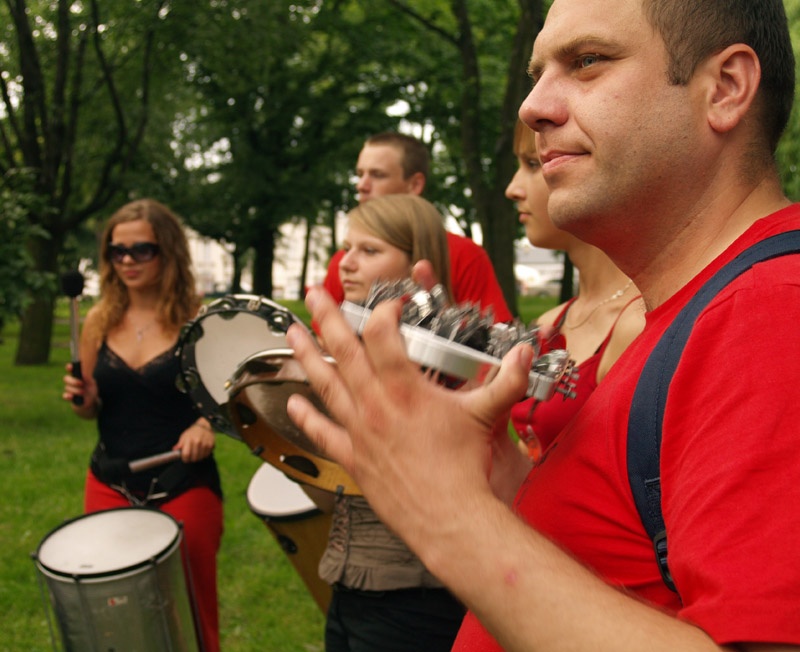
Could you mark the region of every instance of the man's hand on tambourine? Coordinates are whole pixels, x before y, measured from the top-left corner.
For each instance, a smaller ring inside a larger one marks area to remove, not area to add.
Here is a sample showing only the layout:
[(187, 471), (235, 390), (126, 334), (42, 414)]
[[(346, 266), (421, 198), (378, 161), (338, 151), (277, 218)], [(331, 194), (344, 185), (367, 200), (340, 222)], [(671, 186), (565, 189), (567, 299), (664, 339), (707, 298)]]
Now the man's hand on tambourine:
[(492, 431), (496, 423), (525, 392), (533, 352), (529, 346), (516, 347), (504, 360), (499, 374), (492, 382), (470, 391), (450, 391), (424, 376), (416, 364), (408, 360), (398, 328), (400, 301), (391, 301), (377, 306), (365, 327), (361, 342), (344, 320), (332, 299), (323, 290), (313, 289), (306, 298), (308, 306), (325, 339), (327, 352), (337, 360), (337, 367), (325, 362), (307, 332), (292, 326), (286, 338), (307, 373), (314, 390), (339, 424), (324, 417), (302, 398), (293, 395), (288, 406), (290, 416), (318, 447), (340, 464), (354, 477), (378, 515), (416, 547), (438, 531), (456, 503), (462, 504), (470, 493), (490, 492), (487, 477), (490, 463)]

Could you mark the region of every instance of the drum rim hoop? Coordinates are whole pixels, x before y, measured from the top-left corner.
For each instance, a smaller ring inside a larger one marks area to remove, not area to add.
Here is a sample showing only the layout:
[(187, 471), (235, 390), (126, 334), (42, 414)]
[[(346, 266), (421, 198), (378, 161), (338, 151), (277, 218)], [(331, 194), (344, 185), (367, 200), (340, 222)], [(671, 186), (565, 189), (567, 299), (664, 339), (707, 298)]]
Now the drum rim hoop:
[[(146, 506), (123, 506), (86, 513), (66, 520), (50, 530), (42, 539), (38, 545), (33, 557), (36, 564), (43, 572), (56, 578), (64, 578), (84, 581), (112, 577), (121, 577), (135, 572), (155, 563), (159, 563), (173, 554), (176, 546), (180, 545), (183, 530), (182, 525), (170, 514), (161, 510)], [(172, 521), (176, 528), (176, 534), (164, 548), (156, 554), (142, 561), (112, 570), (82, 573), (73, 573), (55, 569), (41, 561), (40, 554), (42, 547), (50, 537), (60, 530), (77, 521), (101, 514), (112, 512), (129, 510), (146, 511), (156, 513), (167, 518)]]

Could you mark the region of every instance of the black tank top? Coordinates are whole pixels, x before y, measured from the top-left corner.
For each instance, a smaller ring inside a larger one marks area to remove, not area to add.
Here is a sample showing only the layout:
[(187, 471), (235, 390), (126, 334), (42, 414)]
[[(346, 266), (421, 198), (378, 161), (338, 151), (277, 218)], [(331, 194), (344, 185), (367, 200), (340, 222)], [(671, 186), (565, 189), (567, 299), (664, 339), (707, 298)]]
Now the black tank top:
[[(200, 415), (195, 411), (191, 398), (178, 390), (175, 382), (180, 370), (180, 363), (176, 355), (177, 345), (134, 370), (103, 341), (99, 351), (94, 373), (101, 405), (98, 416), (100, 440), (96, 454), (104, 455), (113, 460), (122, 459), (129, 461), (169, 451), (178, 441), (181, 435)], [(190, 478), (181, 485), (181, 490), (200, 485), (210, 486), (219, 495), (219, 479), (214, 458), (211, 456), (200, 462), (186, 465)], [(151, 484), (151, 478), (156, 477), (167, 468), (163, 466), (131, 475), (124, 481), (128, 489), (135, 492), (146, 492)], [(93, 462), (92, 469), (99, 478), (105, 481), (98, 473), (101, 469)]]

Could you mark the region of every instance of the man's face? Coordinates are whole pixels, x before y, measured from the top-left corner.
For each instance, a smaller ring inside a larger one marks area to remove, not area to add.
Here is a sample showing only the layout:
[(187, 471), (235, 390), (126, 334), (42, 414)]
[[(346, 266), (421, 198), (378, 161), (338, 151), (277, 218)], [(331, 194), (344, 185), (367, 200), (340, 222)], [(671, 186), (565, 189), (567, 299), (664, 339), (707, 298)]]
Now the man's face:
[(376, 197), (391, 194), (404, 194), (413, 192), (412, 178), (405, 179), (402, 164), (402, 150), (391, 145), (381, 144), (366, 144), (360, 152), (356, 166), (358, 201), (362, 203)]
[(542, 161), (542, 171), (551, 193), (547, 210), (555, 224), (602, 248), (613, 247), (622, 235), (648, 237), (648, 229), (658, 228), (659, 210), (673, 201), (686, 183), (699, 185), (703, 174), (691, 166), (698, 164), (693, 148), (702, 148), (702, 120), (698, 120), (702, 99), (691, 83), (685, 87), (669, 85), (666, 74), (667, 56), (662, 39), (652, 28), (642, 12), (641, 0), (556, 0), (535, 43), (530, 66), (535, 85), (520, 109), (520, 117), (537, 132), (537, 148)]

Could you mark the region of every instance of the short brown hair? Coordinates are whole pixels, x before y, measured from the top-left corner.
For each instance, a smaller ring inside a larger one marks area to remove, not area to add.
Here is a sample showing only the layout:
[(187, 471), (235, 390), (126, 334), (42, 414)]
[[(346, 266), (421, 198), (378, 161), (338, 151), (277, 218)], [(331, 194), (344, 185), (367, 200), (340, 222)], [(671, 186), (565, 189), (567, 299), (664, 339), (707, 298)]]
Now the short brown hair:
[(768, 146), (774, 151), (790, 116), (794, 94), (795, 75), (794, 58), (785, 10), (781, 0), (642, 0), (644, 13), (650, 23), (663, 39), (669, 58), (668, 76), (673, 84), (686, 85), (700, 63), (710, 56), (736, 43), (742, 43), (751, 47), (759, 58), (762, 74), (757, 103), (758, 119)]
[(430, 155), (426, 145), (417, 138), (397, 132), (384, 132), (372, 136), (366, 140), (365, 144), (374, 145), (389, 145), (397, 148), (402, 152), (401, 163), (405, 180), (417, 173), (421, 173), (427, 181), (429, 175), (430, 161)]

